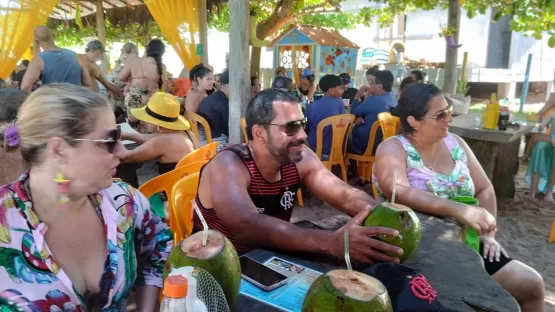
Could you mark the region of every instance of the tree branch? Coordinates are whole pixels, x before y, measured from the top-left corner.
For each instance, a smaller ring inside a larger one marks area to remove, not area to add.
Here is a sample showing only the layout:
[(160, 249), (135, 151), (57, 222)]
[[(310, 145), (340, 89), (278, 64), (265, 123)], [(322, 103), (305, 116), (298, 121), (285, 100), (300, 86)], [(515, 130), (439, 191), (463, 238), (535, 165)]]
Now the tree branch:
[(300, 16), (308, 14), (317, 13), (337, 12), (337, 13), (341, 12), (340, 10), (340, 6), (337, 2), (337, 4), (333, 4), (332, 1), (334, 0), (327, 0), (325, 2), (307, 7), (305, 8), (296, 15)]

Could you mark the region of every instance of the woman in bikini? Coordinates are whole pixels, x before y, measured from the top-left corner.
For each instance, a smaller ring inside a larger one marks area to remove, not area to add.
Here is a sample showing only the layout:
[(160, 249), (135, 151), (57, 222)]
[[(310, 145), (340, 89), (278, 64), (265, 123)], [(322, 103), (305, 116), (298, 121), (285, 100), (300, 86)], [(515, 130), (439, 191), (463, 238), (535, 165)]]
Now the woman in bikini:
[(150, 41), (146, 48), (146, 54), (144, 57), (131, 60), (128, 65), (124, 67), (118, 76), (118, 81), (126, 81), (131, 75), (131, 85), (129, 91), (125, 97), (125, 105), (130, 125), (135, 129), (141, 133), (147, 133), (146, 125), (141, 123), (129, 113), (130, 108), (140, 108), (145, 106), (152, 95), (157, 91), (162, 89), (166, 79), (166, 68), (162, 61), (162, 57), (165, 51), (165, 47), (161, 40), (155, 39)]

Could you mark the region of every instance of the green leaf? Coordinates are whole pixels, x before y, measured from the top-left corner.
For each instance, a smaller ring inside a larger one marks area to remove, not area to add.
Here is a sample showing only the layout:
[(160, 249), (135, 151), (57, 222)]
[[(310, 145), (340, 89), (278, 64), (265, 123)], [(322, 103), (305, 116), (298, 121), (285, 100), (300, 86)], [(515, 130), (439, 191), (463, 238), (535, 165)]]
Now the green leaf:
[(548, 41), (548, 46), (551, 48), (555, 48), (555, 35), (551, 35), (551, 36)]
[(503, 12), (502, 11), (498, 11), (495, 15), (493, 19), (494, 22), (498, 22), (501, 18), (503, 16)]

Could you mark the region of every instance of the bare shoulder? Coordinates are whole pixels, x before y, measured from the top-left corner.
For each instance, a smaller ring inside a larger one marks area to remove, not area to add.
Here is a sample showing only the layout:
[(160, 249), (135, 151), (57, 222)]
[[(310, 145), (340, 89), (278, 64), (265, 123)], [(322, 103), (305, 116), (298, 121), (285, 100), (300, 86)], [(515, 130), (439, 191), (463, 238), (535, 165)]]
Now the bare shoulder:
[[(228, 185), (230, 181), (239, 182), (245, 182), (250, 183), (250, 175), (247, 168), (238, 155), (231, 151), (223, 150), (215, 155), (213, 159), (205, 166), (203, 173), (206, 173), (211, 176), (214, 174), (219, 179), (211, 179), (211, 182), (220, 182)], [(231, 180), (228, 178), (233, 177)]]
[(315, 153), (315, 152), (311, 150), (307, 145), (303, 150), (302, 155), (303, 153), (303, 157), (300, 162), (296, 163), (296, 167), (299, 174), (302, 180), (306, 176), (311, 173), (321, 169), (327, 169), (322, 163), (321, 161)]
[(376, 158), (379, 156), (404, 155), (405, 151), (403, 145), (400, 140), (395, 137), (391, 137), (380, 143), (376, 151)]

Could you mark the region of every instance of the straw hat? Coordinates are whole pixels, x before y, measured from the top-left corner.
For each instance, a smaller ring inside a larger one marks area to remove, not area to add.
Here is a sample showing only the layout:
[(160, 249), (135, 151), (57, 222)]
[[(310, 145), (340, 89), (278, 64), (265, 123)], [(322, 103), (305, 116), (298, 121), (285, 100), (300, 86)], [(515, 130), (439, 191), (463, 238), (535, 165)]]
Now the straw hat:
[(146, 106), (141, 108), (131, 109), (131, 114), (136, 118), (141, 121), (157, 125), (164, 128), (174, 130), (187, 130), (190, 128), (190, 124), (184, 117), (180, 115), (180, 104), (177, 98), (173, 95), (162, 92), (155, 92), (149, 100)]

